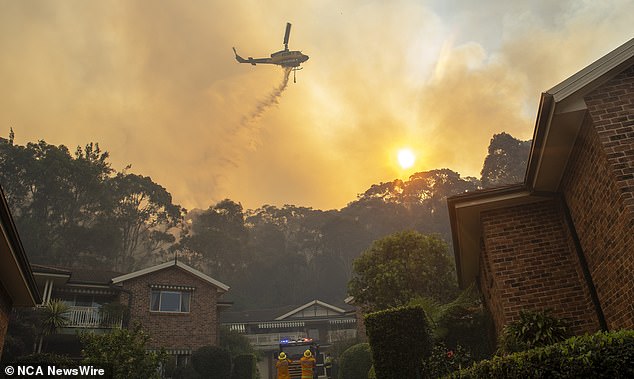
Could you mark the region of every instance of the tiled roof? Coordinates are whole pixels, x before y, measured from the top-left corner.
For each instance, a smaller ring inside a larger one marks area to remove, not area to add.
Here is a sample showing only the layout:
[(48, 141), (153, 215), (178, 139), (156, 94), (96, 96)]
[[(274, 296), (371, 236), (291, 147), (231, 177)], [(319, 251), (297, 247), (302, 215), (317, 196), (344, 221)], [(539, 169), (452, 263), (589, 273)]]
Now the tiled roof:
[(71, 283), (101, 284), (109, 284), (113, 278), (122, 275), (122, 273), (114, 271), (108, 270), (82, 269), (73, 269), (71, 277), (69, 281)]
[(235, 323), (258, 322), (270, 321), (273, 320), (279, 316), (288, 312), (298, 307), (290, 305), (276, 308), (256, 309), (237, 311), (224, 311), (219, 313), (219, 319), (221, 323)]
[[(300, 305), (289, 305), (275, 308), (255, 309), (239, 311), (224, 311), (219, 313), (219, 319), (221, 323), (236, 323), (259, 322), (263, 322), (272, 321), (295, 310), (298, 310), (307, 304)], [(353, 309), (355, 308), (347, 304), (340, 305), (338, 304), (335, 306), (342, 309), (347, 312), (355, 310)], [(331, 306), (331, 304), (326, 304)]]
[(31, 264), (32, 271), (35, 273), (54, 274), (69, 275), (71, 274), (71, 270), (67, 268), (65, 268), (54, 266), (45, 265), (37, 264)]
[(31, 266), (34, 273), (66, 275), (71, 275), (67, 283), (84, 284), (110, 284), (112, 278), (122, 275), (122, 273), (110, 270), (91, 269), (79, 268), (73, 268), (57, 266), (33, 264)]

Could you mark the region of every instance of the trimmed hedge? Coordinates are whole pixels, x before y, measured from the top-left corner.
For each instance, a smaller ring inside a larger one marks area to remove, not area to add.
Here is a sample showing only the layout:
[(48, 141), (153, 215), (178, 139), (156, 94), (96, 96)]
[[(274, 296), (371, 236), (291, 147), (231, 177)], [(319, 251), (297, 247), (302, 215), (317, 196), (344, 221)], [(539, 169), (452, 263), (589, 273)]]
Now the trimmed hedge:
[(192, 353), (192, 364), (197, 373), (201, 376), (207, 378), (231, 378), (231, 359), (229, 351), (223, 348), (216, 346), (203, 346)]
[(377, 378), (386, 379), (418, 378), (422, 377), (422, 361), (428, 357), (431, 351), (432, 341), (425, 314), (421, 306), (407, 306), (371, 313), (365, 316), (365, 323), (373, 358), (374, 366)]
[(343, 379), (368, 379), (368, 373), (372, 365), (372, 355), (369, 343), (361, 343), (352, 346), (343, 352), (339, 360), (338, 378)]
[(256, 357), (252, 354), (243, 354), (241, 355), (237, 355), (233, 360), (233, 370), (232, 379), (256, 379)]
[(595, 334), (573, 337), (557, 344), (482, 361), (465, 370), (453, 374), (451, 378), (501, 378), (520, 377), (543, 378), (634, 378), (634, 330), (624, 330), (615, 332), (599, 332)]

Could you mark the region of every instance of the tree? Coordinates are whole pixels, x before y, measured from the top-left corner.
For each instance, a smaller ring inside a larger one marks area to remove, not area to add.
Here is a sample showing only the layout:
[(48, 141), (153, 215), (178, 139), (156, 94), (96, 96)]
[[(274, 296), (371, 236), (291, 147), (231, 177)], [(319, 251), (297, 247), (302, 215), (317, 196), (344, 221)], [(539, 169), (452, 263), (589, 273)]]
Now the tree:
[(148, 178), (123, 172), (115, 173), (108, 162), (109, 154), (101, 150), (98, 144), (89, 143), (84, 148), (78, 147), (73, 155), (65, 145), (54, 146), (42, 141), (24, 146), (14, 145), (11, 134), (9, 140), (0, 138), (0, 179), (17, 226), (21, 234), (31, 236), (23, 241), (25, 249), (32, 261), (43, 264), (91, 266), (113, 262), (117, 269), (126, 270), (132, 269), (136, 260), (146, 258), (154, 252), (164, 250), (174, 243), (174, 234), (170, 230), (181, 218), (179, 206), (172, 204), (171, 196), (165, 189)]
[(126, 173), (118, 173), (110, 182), (111, 193), (113, 200), (112, 216), (117, 226), (120, 234), (119, 244), (116, 260), (118, 269), (126, 271), (134, 268), (135, 262), (135, 254), (140, 251), (147, 255), (161, 248), (167, 248), (166, 244), (174, 243), (175, 239), (166, 229), (176, 226), (181, 217), (181, 207), (173, 204), (171, 194), (163, 187), (156, 183), (149, 177)]
[(82, 354), (84, 364), (104, 368), (110, 368), (113, 379), (139, 378), (160, 378), (159, 369), (160, 365), (165, 363), (167, 356), (164, 351), (158, 352), (148, 351), (146, 345), (150, 336), (144, 332), (138, 323), (132, 330), (124, 329), (116, 329), (106, 334), (98, 334), (82, 333), (81, 338), (83, 346)]
[(446, 201), (447, 197), (480, 188), (480, 182), (476, 178), (470, 177), (461, 178), (460, 174), (449, 169), (438, 169), (412, 174), (406, 182), (398, 179), (391, 182), (373, 185), (345, 208), (341, 212), (362, 222), (372, 240), (400, 230), (412, 229), (425, 233), (437, 233), (447, 240), (451, 240), (451, 235)]
[(252, 354), (258, 356), (257, 351), (251, 344), (249, 340), (245, 335), (240, 333), (236, 331), (229, 330), (229, 328), (225, 326), (221, 326), (219, 329), (219, 346), (227, 350), (233, 358), (239, 355)]
[(8, 364), (18, 358), (33, 353), (37, 347), (38, 338), (38, 327), (41, 317), (39, 309), (35, 308), (13, 308), (10, 315), (9, 324), (5, 338), (4, 345), (2, 352), (2, 363)]
[(353, 268), (353, 276), (348, 286), (348, 294), (354, 297), (356, 302), (365, 306), (372, 310), (379, 310), (407, 304), (411, 299), (420, 296), (428, 296), (440, 301), (444, 301), (450, 298), (457, 290), (454, 267), (448, 255), (448, 248), (446, 243), (434, 235), (424, 235), (412, 231), (396, 233), (374, 242), (370, 248), (354, 261)]
[(204, 211), (191, 215), (191, 232), (180, 241), (180, 249), (188, 250), (202, 256), (205, 260), (208, 272), (222, 280), (227, 280), (231, 274), (241, 270), (246, 264), (245, 251), (248, 233), (245, 225), (243, 207), (239, 204), (229, 199), (225, 199)]
[(504, 132), (492, 137), (488, 150), (488, 154), (485, 159), (481, 173), (481, 180), (483, 187), (487, 188), (507, 184), (523, 183), (526, 171), (528, 158), (532, 141), (521, 141)]
[(197, 373), (204, 378), (230, 378), (231, 374), (232, 363), (230, 353), (224, 348), (216, 346), (203, 346), (192, 353), (192, 364)]
[(68, 256), (68, 252), (84, 253), (87, 249), (86, 244), (90, 239), (86, 234), (91, 228), (100, 208), (104, 205), (104, 192), (101, 184), (107, 177), (111, 171), (107, 160), (108, 154), (100, 151), (98, 145), (88, 144), (85, 149), (77, 148), (74, 159), (65, 145), (55, 146), (42, 141), (21, 146), (14, 145), (4, 139), (0, 144), (0, 177), (20, 232), (33, 237), (24, 241), (26, 251), (37, 261), (44, 263), (67, 264), (72, 260)]

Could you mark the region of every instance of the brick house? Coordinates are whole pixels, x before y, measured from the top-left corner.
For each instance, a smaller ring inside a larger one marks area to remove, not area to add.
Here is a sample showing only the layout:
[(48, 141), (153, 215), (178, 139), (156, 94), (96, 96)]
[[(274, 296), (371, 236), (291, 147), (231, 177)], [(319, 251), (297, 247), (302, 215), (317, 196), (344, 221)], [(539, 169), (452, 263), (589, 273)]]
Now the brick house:
[[(318, 300), (314, 300), (299, 306), (292, 305), (268, 309), (256, 309), (224, 312), (220, 313), (220, 323), (229, 329), (244, 334), (255, 348), (261, 352), (262, 359), (257, 363), (261, 379), (273, 379), (276, 374), (275, 364), (281, 340), (296, 340), (304, 338), (310, 338), (319, 345), (320, 353), (317, 357), (317, 378), (325, 378), (326, 374), (323, 366), (324, 354), (328, 352), (334, 342), (357, 338), (355, 308), (347, 304), (334, 305)], [(302, 353), (305, 347), (299, 349)]]
[(229, 290), (228, 286), (179, 261), (175, 260), (113, 278), (111, 283), (120, 290), (120, 304), (129, 304), (130, 322), (139, 322), (151, 337), (149, 347), (154, 349), (165, 348), (169, 353), (185, 360), (195, 350), (206, 345), (218, 345), (218, 311), (229, 304), (221, 300), (221, 296)]
[[(126, 274), (105, 270), (72, 269), (39, 265), (32, 265), (36, 282), (43, 294), (42, 306), (52, 299), (59, 299), (69, 305), (68, 324), (48, 338), (46, 351), (78, 356), (80, 349), (78, 334), (83, 331), (103, 333), (139, 322), (151, 338), (148, 345), (150, 349), (164, 348), (169, 354), (174, 355), (180, 364), (187, 362), (191, 353), (199, 347), (217, 344), (218, 328), (218, 311), (231, 305), (220, 297), (229, 290), (228, 286), (177, 260), (175, 260)], [(122, 313), (111, 312), (113, 304), (128, 310), (127, 325)]]
[(0, 357), (2, 353), (9, 320), (9, 316), (13, 307), (32, 307), (41, 301), (29, 263), (23, 248), (3, 192), (0, 188), (0, 228), (1, 232), (0, 239)]
[(521, 309), (539, 310), (551, 308), (555, 316), (568, 319), (575, 334), (605, 329), (634, 328), (634, 193), (634, 38), (626, 43), (541, 95), (535, 130), (524, 183), (462, 194), (448, 199), (456, 265), (460, 285), (464, 287), (475, 282), (482, 292), (498, 331), (507, 323), (517, 320)]

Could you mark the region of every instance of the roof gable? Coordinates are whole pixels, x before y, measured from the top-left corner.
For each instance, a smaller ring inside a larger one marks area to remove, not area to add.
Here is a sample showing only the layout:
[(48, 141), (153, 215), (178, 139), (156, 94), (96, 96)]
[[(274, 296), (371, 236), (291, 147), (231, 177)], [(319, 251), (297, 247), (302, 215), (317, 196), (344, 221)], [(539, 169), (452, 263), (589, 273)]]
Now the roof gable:
[(203, 280), (217, 287), (220, 291), (224, 292), (228, 291), (230, 287), (223, 283), (179, 261), (174, 260), (140, 270), (113, 278), (111, 283), (116, 284), (145, 275), (171, 267), (178, 267)]
[(554, 192), (558, 189), (562, 179), (579, 131), (583, 123), (587, 121), (587, 109), (584, 97), (621, 73), (634, 65), (634, 38), (633, 38), (541, 95), (533, 140), (526, 173), (525, 182), (530, 189), (535, 191)]
[(630, 67), (634, 64), (634, 38), (633, 38), (541, 95), (531, 149), (525, 177), (523, 184), (489, 189), (454, 196), (447, 198), (453, 240), (453, 244), (459, 283), (463, 288), (473, 282), (478, 274), (481, 235), (480, 214), (487, 210), (540, 201), (551, 198), (557, 194), (578, 134), (583, 124), (589, 122), (584, 97)]
[(582, 96), (590, 92), (603, 84), (631, 65), (634, 57), (634, 37), (623, 44), (589, 65), (547, 91), (547, 93), (553, 95), (556, 102), (560, 102), (573, 95), (578, 96)]
[(329, 304), (322, 302), (318, 300), (313, 300), (282, 315), (274, 319), (277, 321), (286, 319), (290, 319), (314, 317), (324, 316), (341, 315), (345, 313), (345, 310)]

